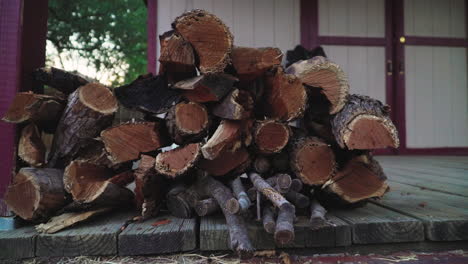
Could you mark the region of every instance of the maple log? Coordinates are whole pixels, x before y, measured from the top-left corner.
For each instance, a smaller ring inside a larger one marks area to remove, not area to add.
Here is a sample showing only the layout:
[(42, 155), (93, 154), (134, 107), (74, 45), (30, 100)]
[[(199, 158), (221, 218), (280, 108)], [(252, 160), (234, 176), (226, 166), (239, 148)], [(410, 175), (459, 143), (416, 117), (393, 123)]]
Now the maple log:
[(102, 84), (94, 83), (90, 83), (80, 87), (69, 96), (67, 105), (57, 127), (49, 155), (48, 167), (64, 167), (73, 159), (78, 155), (79, 151), (86, 147), (92, 139), (99, 135), (102, 130), (111, 125), (114, 114), (117, 110), (118, 106), (117, 102), (111, 91)]
[(230, 55), (233, 44), (233, 37), (229, 29), (218, 17), (203, 10), (196, 9), (185, 13), (175, 19), (172, 26), (181, 36), (191, 44), (195, 51), (199, 60), (199, 68), (202, 73), (215, 72), (223, 72), (224, 69), (230, 61)]
[(210, 198), (203, 199), (196, 202), (195, 205), (194, 209), (198, 216), (205, 216), (210, 215), (220, 210), (219, 204), (217, 203), (216, 199), (210, 197)]
[(390, 107), (378, 101), (367, 96), (357, 95), (350, 95), (347, 103), (342, 110), (342, 111), (335, 115), (331, 122), (334, 136), (337, 142), (342, 148), (355, 149), (372, 149), (390, 147), (397, 148), (399, 144), (398, 134), (396, 128), (391, 120), (389, 115), (390, 111)]
[(250, 155), (248, 151), (243, 147), (234, 151), (226, 151), (221, 154), (216, 158), (212, 160), (202, 159), (198, 165), (200, 169), (204, 170), (213, 176), (226, 176), (244, 173), (249, 166), (251, 162)]
[(254, 105), (253, 99), (248, 92), (243, 90), (235, 89), (230, 93), (220, 102), (213, 107), (212, 110), (213, 115), (221, 118), (233, 120), (240, 120), (248, 118), (251, 116)]
[(295, 75), (305, 84), (309, 86), (321, 88), (321, 93), (325, 95), (330, 104), (329, 111), (330, 114), (336, 114), (343, 108), (346, 102), (349, 91), (349, 86), (347, 77), (339, 65), (330, 61), (326, 58), (321, 56), (317, 56), (310, 59), (297, 62), (293, 64), (286, 69), (287, 73)]
[(312, 200), (310, 204), (310, 212), (311, 210), (310, 219), (310, 227), (313, 229), (317, 229), (325, 226), (329, 224), (325, 216), (327, 212), (327, 211), (316, 199), (312, 199)]
[(23, 168), (13, 177), (13, 181), (8, 188), (4, 198), (5, 202), (12, 211), (21, 218), (25, 220), (37, 222), (42, 222), (46, 220), (66, 204), (67, 200), (63, 182), (63, 170), (48, 168)]
[(180, 91), (187, 100), (200, 103), (213, 102), (219, 101), (227, 95), (233, 88), (234, 83), (239, 80), (231, 75), (223, 73), (214, 73), (210, 74), (206, 74), (195, 77), (177, 82), (171, 87), (174, 89), (183, 90)]
[(130, 205), (134, 197), (133, 193), (129, 190), (113, 183), (109, 179), (115, 174), (111, 169), (83, 161), (73, 160), (65, 169), (63, 179), (65, 190), (72, 195), (73, 200), (82, 204), (90, 204), (97, 207), (124, 207)]
[(143, 219), (146, 219), (157, 215), (162, 204), (164, 196), (165, 183), (162, 175), (158, 175), (154, 169), (155, 159), (154, 157), (147, 155), (141, 155), (140, 161), (138, 166), (134, 173), (135, 181), (135, 200), (137, 208), (140, 210), (140, 214)]
[(264, 85), (263, 114), (269, 118), (281, 121), (290, 121), (302, 117), (307, 105), (307, 93), (305, 88), (297, 77), (293, 75), (285, 73), (282, 67), (278, 67), (266, 73)]
[(257, 156), (253, 162), (253, 168), (257, 173), (262, 174), (266, 173), (270, 170), (271, 166), (269, 159), (263, 156)]
[(203, 146), (201, 150), (204, 158), (210, 160), (214, 160), (221, 154), (225, 152), (230, 152), (234, 151), (239, 148), (241, 144), (242, 124), (237, 121), (226, 120), (222, 120), (214, 133), (209, 139)]
[(231, 186), (233, 193), (237, 199), (239, 203), (241, 211), (245, 212), (250, 208), (251, 204), (251, 202), (246, 192), (242, 182), (240, 176), (231, 181)]
[(301, 179), (304, 184), (311, 185), (321, 185), (328, 181), (334, 174), (337, 167), (334, 154), (330, 146), (320, 139), (315, 137), (298, 137), (292, 142), (290, 153), (290, 166), (297, 178)]
[(356, 203), (372, 197), (381, 197), (388, 191), (389, 187), (385, 182), (386, 177), (380, 164), (369, 154), (363, 154), (353, 158), (339, 171), (336, 174), (327, 184), (326, 191), (335, 194), (342, 199), (344, 203)]
[(291, 131), (288, 125), (272, 120), (266, 120), (264, 121), (258, 121), (256, 122), (253, 134), (254, 143), (259, 152), (263, 154), (268, 154), (279, 153), (288, 143)]
[(185, 41), (181, 36), (172, 30), (165, 33), (159, 36), (160, 42), (160, 54), (159, 60), (161, 64), (159, 74), (165, 74), (168, 78), (169, 82), (175, 82), (192, 77), (196, 75), (195, 58), (194, 51), (189, 42)]
[(42, 84), (47, 85), (58, 90), (63, 93), (67, 95), (72, 93), (79, 87), (88, 84), (89, 80), (85, 77), (78, 74), (62, 70), (57, 68), (51, 67), (44, 67), (36, 69), (33, 73), (33, 78)]
[(6, 122), (16, 124), (23, 123), (30, 121), (34, 123), (43, 130), (50, 133), (54, 132), (62, 115), (65, 104), (64, 100), (57, 97), (39, 94), (35, 94), (31, 92), (21, 92), (16, 94), (16, 95), (4, 116), (2, 120)]
[(114, 164), (119, 164), (138, 159), (141, 153), (150, 152), (167, 145), (168, 141), (162, 130), (161, 124), (154, 122), (130, 122), (126, 123), (123, 123), (116, 126), (105, 129), (100, 133), (100, 137), (104, 145), (110, 161)]
[(164, 152), (158, 154), (156, 158), (155, 164), (155, 168), (158, 173), (163, 175), (170, 179), (174, 179), (178, 177), (182, 176), (188, 173), (196, 164), (201, 156), (201, 143), (194, 143), (183, 146)]
[(263, 208), (262, 213), (262, 220), (263, 226), (266, 232), (272, 234), (274, 234), (276, 226), (276, 224), (274, 212), (274, 208), (271, 208), (273, 207), (269, 205), (265, 205)]
[(127, 108), (141, 111), (145, 113), (160, 114), (168, 111), (174, 103), (180, 102), (181, 96), (180, 91), (169, 88), (166, 77), (161, 75), (157, 76), (149, 73), (148, 74), (139, 76), (137, 79), (128, 84), (118, 87), (114, 89), (115, 96), (122, 105)]
[(171, 108), (166, 117), (166, 124), (168, 131), (175, 143), (182, 144), (193, 142), (198, 140), (205, 136), (209, 127), (210, 120), (209, 117), (208, 112), (205, 106), (201, 104), (192, 102), (181, 102)]
[(31, 123), (22, 128), (21, 135), (19, 140), (18, 149), (18, 156), (24, 161), (28, 164), (33, 167), (42, 167), (45, 162), (45, 158), (46, 148), (41, 138), (40, 132), (35, 124)]
[(283, 55), (280, 49), (268, 47), (264, 48), (238, 47), (238, 46), (233, 48), (231, 55), (232, 64), (241, 82), (248, 82), (261, 77), (266, 71), (274, 66), (280, 65), (282, 60)]

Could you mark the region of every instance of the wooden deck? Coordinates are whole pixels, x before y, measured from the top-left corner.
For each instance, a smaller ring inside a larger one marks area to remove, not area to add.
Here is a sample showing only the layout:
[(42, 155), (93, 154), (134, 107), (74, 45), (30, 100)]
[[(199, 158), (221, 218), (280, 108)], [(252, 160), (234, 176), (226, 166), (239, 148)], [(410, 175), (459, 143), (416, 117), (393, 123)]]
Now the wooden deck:
[[(328, 217), (335, 225), (314, 231), (308, 229), (306, 217), (299, 217), (296, 227), (296, 240), (287, 248), (296, 248), (316, 253), (338, 251), (350, 252), (354, 249), (361, 250), (365, 245), (370, 251), (392, 247), (412, 249), (431, 249), (466, 248), (468, 244), (468, 157), (400, 156), (378, 156), (387, 174), (391, 190), (381, 201), (369, 203), (366, 207), (350, 210), (336, 210), (329, 213)], [(131, 224), (122, 231), (122, 227), (132, 215), (131, 213), (114, 213), (113, 215), (99, 218), (52, 235), (37, 234), (32, 227), (22, 227), (8, 231), (0, 231), (0, 258), (25, 258), (37, 256), (117, 255), (138, 255), (168, 253), (197, 250), (207, 251), (220, 250), (227, 250), (228, 231), (222, 217), (209, 217), (198, 219), (180, 219), (169, 216), (163, 216), (140, 223)], [(252, 242), (257, 249), (270, 249), (275, 248), (271, 235), (267, 234), (258, 223), (252, 223), (249, 227)], [(157, 226), (151, 225), (161, 219), (171, 219), (169, 224)]]

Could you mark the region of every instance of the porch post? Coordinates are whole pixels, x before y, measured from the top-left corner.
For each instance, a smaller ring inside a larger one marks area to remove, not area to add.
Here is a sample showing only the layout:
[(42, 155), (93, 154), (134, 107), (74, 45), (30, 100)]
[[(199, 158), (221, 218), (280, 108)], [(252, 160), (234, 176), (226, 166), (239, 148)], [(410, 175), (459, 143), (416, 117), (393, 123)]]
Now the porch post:
[(157, 0), (148, 0), (147, 5), (147, 63), (147, 71), (156, 74), (157, 54), (157, 24)]

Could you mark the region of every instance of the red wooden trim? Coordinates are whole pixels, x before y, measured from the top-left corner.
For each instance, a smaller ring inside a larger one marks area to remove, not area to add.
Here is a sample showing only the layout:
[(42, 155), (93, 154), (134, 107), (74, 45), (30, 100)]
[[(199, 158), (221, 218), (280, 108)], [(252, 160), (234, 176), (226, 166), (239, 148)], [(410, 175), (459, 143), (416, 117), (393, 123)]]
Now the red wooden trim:
[(429, 37), (409, 36), (405, 36), (405, 45), (412, 45), (433, 46), (437, 46), (458, 47), (467, 47), (468, 45), (468, 41), (467, 39), (459, 38), (451, 38)]
[(300, 0), (300, 23), (301, 41), (301, 45), (308, 49), (312, 49), (319, 45), (318, 38), (318, 0)]
[(319, 36), (318, 38), (318, 42), (322, 45), (334, 45), (365, 46), (386, 46), (386, 39), (384, 38), (379, 38), (357, 37), (350, 37), (330, 36)]
[(147, 71), (156, 74), (157, 54), (157, 0), (148, 0), (147, 9), (147, 36), (148, 40), (147, 41)]
[[(392, 109), (395, 109), (398, 105), (395, 97), (394, 80), (395, 71), (392, 71), (390, 76), (388, 73), (388, 63), (393, 63), (394, 58), (393, 57), (394, 52), (393, 41), (394, 37), (393, 16), (393, 7), (392, 0), (385, 0), (385, 62), (385, 66), (386, 84), (385, 88), (386, 100), (386, 104), (390, 105)], [(396, 154), (398, 149), (387, 149), (377, 152), (377, 154)], [(395, 113), (392, 111), (390, 115), (392, 120), (396, 122)]]

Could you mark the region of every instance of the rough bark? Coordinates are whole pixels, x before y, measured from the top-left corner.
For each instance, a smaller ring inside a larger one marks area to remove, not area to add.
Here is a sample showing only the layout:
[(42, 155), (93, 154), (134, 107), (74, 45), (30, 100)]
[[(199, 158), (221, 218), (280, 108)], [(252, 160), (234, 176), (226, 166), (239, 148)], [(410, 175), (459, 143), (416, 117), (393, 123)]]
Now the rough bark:
[(168, 141), (160, 123), (152, 122), (131, 122), (125, 123), (103, 130), (100, 134), (100, 137), (105, 146), (110, 161), (114, 164), (118, 164), (138, 159), (141, 153), (150, 152), (167, 145)]
[(280, 65), (282, 60), (283, 55), (280, 49), (268, 47), (266, 48), (237, 47), (236, 47), (234, 47), (231, 54), (232, 64), (235, 69), (237, 74), (241, 82), (247, 82), (252, 81), (257, 78), (261, 77), (266, 71), (274, 66)]
[(4, 200), (11, 210), (22, 219), (30, 221), (41, 222), (46, 220), (67, 203), (66, 194), (62, 180), (63, 176), (63, 170), (47, 168), (22, 168), (15, 176), (12, 182), (8, 188), (5, 195)]
[(203, 159), (200, 162), (198, 166), (202, 169), (214, 176), (226, 176), (238, 174), (242, 174), (249, 166), (251, 162), (249, 152), (245, 148), (241, 148), (233, 152), (229, 151), (224, 152), (213, 160)]
[(91, 139), (95, 138), (102, 130), (111, 125), (115, 113), (118, 107), (117, 102), (112, 93), (107, 87), (97, 83), (90, 83), (79, 88), (69, 96), (66, 108), (59, 122), (53, 141), (48, 162), (48, 167), (64, 167), (73, 159), (77, 156), (80, 150), (84, 148), (89, 144)]
[(186, 40), (191, 44), (198, 56), (199, 62), (199, 68), (202, 73), (215, 72), (223, 72), (224, 69), (230, 61), (230, 55), (233, 44), (233, 37), (229, 29), (218, 17), (203, 10), (198, 9), (187, 12), (176, 18), (172, 25), (173, 28)]
[(334, 136), (340, 147), (351, 149), (372, 149), (390, 147), (397, 148), (399, 144), (398, 134), (396, 128), (391, 120), (389, 115), (390, 111), (390, 107), (381, 103), (380, 101), (361, 95), (350, 95), (347, 103), (342, 110), (342, 111), (335, 115), (331, 122)]
[(175, 143), (179, 144), (179, 145), (197, 141), (206, 135), (209, 127), (210, 119), (206, 107), (202, 104), (191, 102), (182, 102), (173, 106), (166, 117), (166, 124), (168, 131)]
[(161, 174), (171, 179), (175, 179), (188, 173), (196, 164), (201, 156), (201, 143), (193, 143), (183, 146), (164, 152), (158, 154), (156, 158), (155, 167), (156, 171)]
[(209, 160), (213, 160), (225, 152), (232, 152), (238, 149), (241, 145), (242, 124), (238, 121), (222, 120), (214, 133), (207, 142), (202, 148), (202, 153), (204, 158)]
[(266, 74), (264, 85), (263, 114), (270, 118), (281, 121), (290, 121), (302, 117), (307, 105), (307, 95), (306, 90), (299, 79), (293, 75), (284, 73), (284, 71), (280, 66)]
[(314, 87), (318, 87), (322, 89), (321, 91), (327, 98), (330, 103), (329, 114), (337, 114), (343, 107), (346, 102), (349, 91), (349, 86), (347, 77), (339, 65), (330, 61), (326, 58), (321, 56), (316, 56), (314, 58), (297, 62), (293, 64), (286, 69), (287, 73), (295, 75), (305, 84)]
[(21, 92), (16, 95), (13, 101), (2, 119), (3, 121), (16, 124), (23, 123), (29, 121), (34, 123), (43, 130), (49, 133), (53, 133), (57, 126), (65, 106), (65, 101), (57, 97), (52, 96), (35, 94), (31, 92)]
[(248, 92), (243, 90), (235, 89), (229, 94), (219, 103), (212, 108), (212, 112), (215, 116), (226, 119), (235, 120), (240, 120), (249, 118), (251, 115), (254, 107), (254, 103), (252, 98)]
[(328, 225), (328, 222), (325, 216), (327, 212), (325, 208), (316, 200), (312, 199), (310, 206), (311, 213), (310, 218), (310, 225), (311, 229), (318, 229), (320, 228)]
[(233, 192), (230, 189), (220, 182), (209, 176), (202, 179), (197, 183), (203, 194), (207, 195), (215, 199), (218, 203), (224, 213), (233, 214), (237, 214), (240, 210), (240, 205), (238, 201), (234, 196)]
[(145, 155), (141, 155), (140, 163), (134, 173), (135, 179), (135, 202), (137, 207), (140, 211), (140, 213), (143, 219), (149, 218), (157, 215), (162, 204), (164, 196), (165, 184), (164, 180), (162, 176), (157, 174), (154, 168), (155, 160), (152, 156)]
[(220, 210), (220, 208), (217, 202), (214, 198), (209, 198), (201, 200), (200, 200), (196, 202), (195, 206), (195, 210), (198, 216), (205, 216), (210, 215)]
[(18, 156), (24, 161), (28, 164), (33, 167), (42, 167), (45, 162), (45, 158), (46, 148), (41, 138), (40, 132), (36, 126), (32, 123), (27, 125), (22, 129), (18, 147)]
[(291, 146), (290, 155), (290, 166), (297, 178), (301, 179), (304, 184), (311, 185), (321, 185), (328, 181), (334, 174), (336, 170), (336, 163), (334, 154), (330, 146), (320, 139), (315, 137), (297, 137)]
[(263, 179), (259, 174), (251, 172), (250, 174), (249, 172), (249, 177), (256, 189), (262, 193), (268, 200), (270, 200), (275, 207), (280, 208), (284, 205), (286, 204), (291, 205), (282, 195)]
[(263, 206), (262, 217), (263, 226), (266, 232), (272, 234), (274, 234), (276, 226), (274, 211), (274, 207), (273, 209), (272, 206), (268, 205)]
[(233, 191), (233, 193), (237, 199), (239, 203), (241, 211), (245, 212), (250, 208), (251, 204), (251, 202), (246, 192), (240, 177), (236, 177), (231, 183), (231, 187)]
[(239, 80), (231, 75), (223, 73), (218, 73), (216, 74), (206, 74), (180, 81), (173, 85), (173, 89), (183, 90), (181, 92), (186, 99), (190, 101), (202, 103), (211, 102), (215, 102), (219, 101), (227, 95), (233, 88), (234, 83)]
[(253, 136), (254, 142), (257, 149), (260, 153), (267, 154), (279, 153), (288, 143), (291, 131), (287, 125), (273, 120), (266, 120), (264, 121), (257, 121), (255, 125)]
[(187, 191), (186, 187), (180, 184), (173, 186), (171, 190), (167, 193), (166, 198), (166, 204), (168, 209), (171, 213), (173, 215), (180, 218), (193, 218), (193, 210), (188, 198)]
[(275, 233), (274, 234), (275, 242), (280, 245), (290, 244), (294, 241), (295, 235), (294, 230), (295, 208), (292, 204), (284, 204), (283, 206), (279, 207), (277, 220), (276, 221)]
[(61, 69), (56, 68), (52, 67), (44, 67), (36, 69), (33, 73), (33, 78), (37, 81), (43, 84), (51, 87), (56, 89), (65, 94), (70, 94), (74, 92), (78, 87), (88, 84), (89, 80), (85, 77), (79, 74), (68, 72)]
[(264, 180), (268, 183), (268, 184), (275, 188), (278, 192), (282, 193), (286, 193), (289, 192), (292, 183), (292, 179), (290, 175), (282, 173), (278, 173), (271, 177)]

